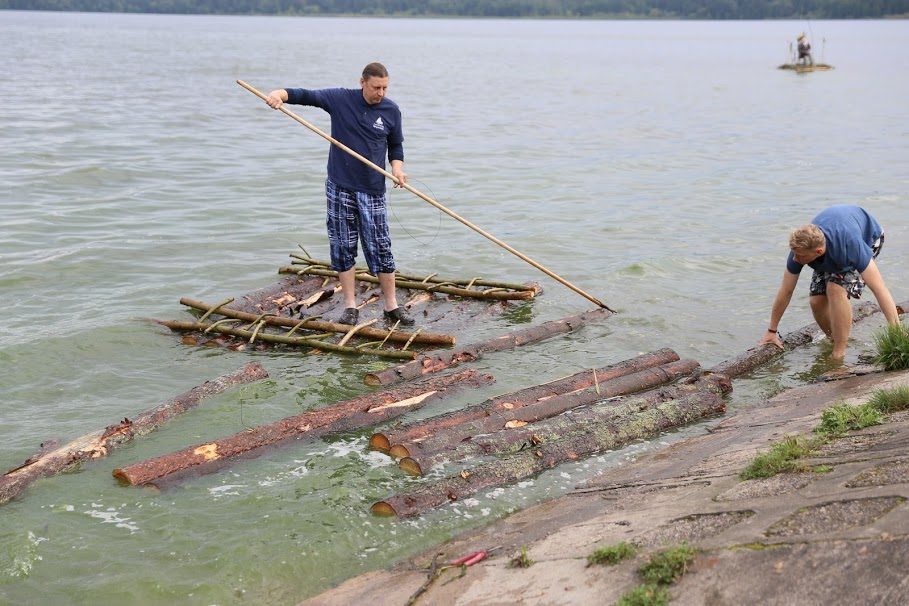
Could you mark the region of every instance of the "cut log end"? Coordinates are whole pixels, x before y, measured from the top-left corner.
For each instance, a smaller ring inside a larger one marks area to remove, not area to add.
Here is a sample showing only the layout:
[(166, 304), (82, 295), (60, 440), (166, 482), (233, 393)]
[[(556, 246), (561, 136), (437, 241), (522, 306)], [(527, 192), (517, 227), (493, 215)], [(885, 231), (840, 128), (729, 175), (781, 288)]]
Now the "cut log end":
[(134, 485), (129, 476), (123, 468), (117, 468), (113, 470), (112, 475), (124, 484)]
[(382, 517), (394, 517), (398, 515), (394, 508), (390, 504), (385, 501), (380, 501), (375, 503), (371, 507), (371, 511), (374, 515)]
[(369, 446), (371, 449), (378, 450), (382, 452), (389, 453), (391, 445), (387, 437), (381, 433), (376, 433), (369, 437)]
[(399, 468), (411, 476), (422, 476), (423, 474), (420, 464), (414, 459), (409, 457), (402, 458), (399, 462)]
[(409, 451), (404, 445), (400, 444), (395, 444), (389, 448), (388, 452), (392, 457), (401, 459), (410, 457), (411, 453)]
[(369, 386), (381, 386), (381, 381), (376, 373), (367, 373), (364, 378), (364, 383)]

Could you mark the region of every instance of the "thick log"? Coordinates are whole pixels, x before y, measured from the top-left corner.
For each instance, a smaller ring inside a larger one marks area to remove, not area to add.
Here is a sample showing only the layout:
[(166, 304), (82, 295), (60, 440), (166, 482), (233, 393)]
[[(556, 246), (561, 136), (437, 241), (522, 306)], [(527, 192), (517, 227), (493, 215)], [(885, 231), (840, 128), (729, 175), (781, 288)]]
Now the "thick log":
[(86, 461), (103, 457), (116, 447), (131, 440), (135, 437), (149, 433), (176, 415), (196, 406), (204, 399), (218, 394), (233, 386), (253, 382), (267, 377), (268, 373), (259, 364), (251, 363), (236, 371), (206, 382), (151, 409), (141, 412), (132, 420), (127, 418), (102, 430), (96, 431), (76, 439), (62, 446), (44, 449), (21, 465), (6, 472), (0, 479), (0, 504), (5, 503), (19, 494), (30, 484), (39, 478), (48, 477), (74, 468)]
[[(267, 325), (293, 328), (299, 325), (299, 329), (303, 329), (324, 332), (347, 333), (351, 329), (349, 325), (315, 319), (307, 320), (301, 324), (299, 319), (283, 316), (264, 316), (241, 311), (222, 305), (212, 313), (230, 318), (234, 318), (249, 322), (264, 320)], [(407, 342), (438, 345), (454, 345), (456, 340), (454, 336), (441, 333), (413, 332), (399, 331), (389, 331), (373, 327), (364, 327), (358, 331), (358, 335), (372, 339), (403, 343)], [(212, 308), (211, 304), (189, 298), (184, 297), (179, 300), (183, 305), (207, 312)]]
[(486, 434), (476, 434), (445, 449), (418, 451), (416, 455), (400, 459), (399, 468), (412, 475), (423, 475), (431, 468), (449, 461), (461, 461), (472, 456), (511, 454), (576, 434), (589, 432), (589, 424), (605, 423), (618, 427), (625, 419), (670, 400), (674, 400), (688, 407), (688, 400), (713, 396), (704, 394), (721, 395), (725, 389), (719, 375), (709, 375), (705, 380), (694, 383), (673, 385), (626, 397), (596, 400), (596, 404), (577, 407), (556, 416), (546, 417), (524, 425), (502, 428)]
[[(410, 442), (419, 442), (427, 437), (466, 423), (515, 410), (551, 397), (574, 392), (649, 368), (678, 361), (679, 355), (671, 349), (665, 348), (597, 369), (585, 370), (563, 378), (491, 398), (479, 404), (446, 413), (374, 434), (370, 438), (370, 447), (388, 453), (394, 445), (404, 445)], [(401, 456), (406, 456), (410, 453), (405, 449)]]
[(597, 452), (621, 447), (634, 440), (650, 438), (666, 430), (724, 412), (725, 403), (719, 394), (705, 390), (702, 397), (668, 401), (626, 418), (616, 426), (608, 422), (587, 424), (587, 431), (542, 444), (518, 453), (498, 458), (452, 476), (436, 481), (423, 483), (413, 489), (374, 503), (370, 509), (375, 515), (410, 517), (449, 502), (456, 501), (489, 487), (517, 482), (568, 461), (588, 456)]
[(415, 352), (398, 350), (347, 346), (342, 346), (306, 337), (291, 337), (229, 327), (215, 323), (160, 320), (153, 321), (174, 331), (193, 332), (203, 332), (209, 331), (242, 338), (251, 342), (255, 340), (272, 343), (288, 345), (310, 347), (321, 350), (354, 355), (371, 355), (388, 358), (413, 360), (416, 356)]
[(492, 339), (447, 352), (442, 353), (423, 355), (411, 362), (391, 367), (379, 372), (366, 374), (363, 381), (368, 385), (389, 385), (460, 365), (462, 363), (475, 361), (487, 352), (502, 351), (537, 342), (574, 331), (588, 323), (604, 319), (613, 313), (608, 310), (600, 308), (580, 314), (547, 322)]
[(472, 436), (491, 433), (550, 418), (575, 408), (618, 396), (634, 393), (669, 383), (689, 374), (698, 368), (698, 363), (690, 360), (681, 360), (661, 366), (646, 369), (609, 380), (597, 386), (555, 396), (512, 410), (504, 409), (466, 423), (436, 433), (421, 440), (394, 445), (390, 451), (396, 456), (422, 457), (451, 448)]
[(260, 426), (214, 441), (196, 445), (185, 449), (114, 470), (114, 476), (132, 485), (170, 483), (191, 475), (200, 475), (213, 472), (240, 458), (251, 458), (259, 455), (270, 447), (301, 438), (313, 438), (327, 434), (364, 427), (388, 420), (432, 402), (441, 400), (459, 388), (474, 388), (493, 383), (493, 376), (470, 370), (456, 374), (443, 376), (377, 393), (368, 394), (316, 410), (309, 411)]
[[(731, 378), (736, 378), (754, 370), (772, 360), (781, 356), (787, 351), (813, 342), (821, 332), (816, 323), (812, 323), (789, 333), (783, 338), (784, 350), (772, 344), (751, 348), (739, 356), (722, 362), (711, 368), (711, 372), (725, 375)], [(853, 323), (858, 322), (880, 311), (879, 307), (875, 304), (870, 302), (863, 302), (853, 308)], [(909, 308), (909, 302), (904, 302), (897, 305), (898, 313), (903, 314), (905, 309)]]
[[(538, 290), (516, 290), (497, 288), (493, 288), (485, 290), (476, 290), (441, 284), (435, 284), (403, 279), (396, 277), (394, 282), (397, 287), (415, 290), (422, 290), (447, 294), (461, 297), (488, 300), (530, 300), (536, 296)], [(279, 267), (279, 274), (303, 274), (330, 277), (337, 277), (337, 271), (324, 269), (311, 265), (302, 270), (292, 266)], [(355, 278), (360, 281), (375, 283), (379, 282), (378, 278), (368, 273), (358, 273)]]

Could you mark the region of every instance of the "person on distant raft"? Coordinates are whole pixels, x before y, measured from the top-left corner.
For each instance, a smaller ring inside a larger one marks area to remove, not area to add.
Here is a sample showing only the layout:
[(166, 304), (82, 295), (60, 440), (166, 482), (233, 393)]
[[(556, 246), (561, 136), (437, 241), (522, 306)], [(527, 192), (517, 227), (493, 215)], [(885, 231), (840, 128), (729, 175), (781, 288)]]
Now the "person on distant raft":
[[(384, 304), (384, 317), (387, 322), (410, 326), (415, 320), (397, 303), (394, 276), (395, 268), (388, 225), (385, 176), (333, 145), (329, 151), (326, 180), (327, 224), (332, 268), (338, 272), (346, 309), (337, 322), (355, 326), (359, 315), (355, 300), (355, 263), (359, 238), (370, 272), (378, 277)], [(339, 88), (319, 89), (290, 88), (273, 90), (267, 95), (266, 103), (275, 110), (287, 103), (319, 107), (331, 115), (331, 136), (384, 169), (386, 152), (391, 165), (391, 173), (397, 180), (395, 188), (407, 182), (404, 166), (402, 115), (398, 105), (386, 97), (389, 80), (388, 70), (381, 64), (373, 62), (363, 69), (358, 89)]]
[(790, 301), (802, 269), (806, 264), (814, 270), (809, 291), (809, 303), (816, 322), (833, 343), (832, 357), (837, 360), (843, 360), (852, 324), (852, 309), (849, 298), (860, 298), (865, 284), (871, 289), (889, 324), (900, 324), (897, 308), (875, 262), (884, 242), (884, 231), (875, 218), (863, 208), (855, 205), (837, 205), (825, 209), (812, 219), (811, 223), (791, 231), (789, 242), (790, 249), (781, 285), (773, 302), (769, 325), (759, 345), (770, 343), (783, 347), (778, 331), (779, 323)]
[(811, 46), (804, 31), (797, 39), (798, 63), (803, 64), (814, 65), (811, 53)]

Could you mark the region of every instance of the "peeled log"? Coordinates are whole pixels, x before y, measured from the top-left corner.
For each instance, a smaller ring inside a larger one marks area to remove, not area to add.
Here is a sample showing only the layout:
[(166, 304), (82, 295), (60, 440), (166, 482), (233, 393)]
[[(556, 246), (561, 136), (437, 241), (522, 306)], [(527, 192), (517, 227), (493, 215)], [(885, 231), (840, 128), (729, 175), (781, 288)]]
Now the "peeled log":
[(452, 448), (469, 437), (500, 431), (513, 431), (507, 427), (528, 423), (534, 423), (560, 414), (575, 408), (611, 398), (641, 391), (669, 383), (689, 374), (698, 368), (698, 363), (690, 360), (681, 360), (657, 367), (644, 369), (638, 372), (608, 380), (597, 387), (591, 387), (571, 393), (554, 396), (514, 410), (502, 409), (486, 416), (433, 434), (420, 441), (409, 442), (399, 445), (395, 453), (416, 458)]
[(689, 400), (713, 397), (705, 394), (721, 395), (725, 388), (721, 380), (716, 380), (717, 375), (712, 375), (697, 383), (676, 385), (648, 391), (641, 394), (604, 401), (600, 399), (598, 404), (576, 408), (554, 417), (547, 418), (521, 426), (478, 435), (444, 450), (419, 454), (401, 460), (399, 464), (402, 470), (413, 475), (422, 475), (435, 466), (448, 461), (461, 461), (471, 456), (498, 455), (513, 453), (577, 434), (588, 432), (591, 424), (607, 423), (614, 427), (621, 426), (627, 419), (667, 401), (674, 400), (681, 406), (689, 407)]
[(253, 382), (267, 377), (268, 373), (258, 363), (251, 363), (234, 372), (204, 383), (154, 408), (140, 413), (132, 420), (127, 418), (114, 425), (78, 438), (61, 447), (44, 450), (27, 460), (24, 464), (5, 473), (0, 479), (0, 504), (5, 503), (16, 496), (31, 483), (41, 477), (48, 477), (76, 467), (85, 461), (104, 457), (116, 447), (131, 440), (135, 437), (149, 433), (173, 417), (197, 405), (204, 399), (220, 393), (235, 385)]
[(395, 495), (372, 505), (371, 510), (375, 515), (396, 515), (400, 517), (410, 517), (451, 501), (456, 501), (489, 487), (517, 482), (570, 460), (575, 460), (603, 450), (619, 448), (634, 440), (649, 438), (662, 432), (725, 411), (725, 403), (719, 394), (705, 390), (703, 397), (664, 402), (652, 408), (630, 416), (617, 426), (607, 423), (591, 423), (586, 432), (550, 442), (485, 463), (456, 475), (438, 481), (425, 483), (409, 491)]
[(645, 369), (679, 360), (679, 356), (671, 349), (665, 348), (597, 369), (586, 370), (573, 375), (492, 398), (479, 404), (439, 415), (390, 430), (373, 434), (370, 439), (370, 447), (388, 452), (392, 445), (418, 441), (452, 427), (506, 411), (514, 410), (551, 397), (576, 391)]
[(459, 388), (484, 386), (494, 381), (491, 375), (477, 373), (474, 369), (377, 393), (368, 394), (338, 404), (288, 417), (273, 423), (256, 427), (219, 440), (198, 445), (112, 471), (114, 476), (132, 485), (175, 481), (187, 476), (210, 473), (227, 465), (238, 457), (249, 458), (257, 456), (266, 448), (295, 439), (316, 437), (329, 433), (354, 429), (385, 421), (422, 406), (428, 402), (440, 400)]
[(486, 352), (501, 351), (536, 342), (559, 335), (569, 333), (588, 323), (606, 318), (613, 313), (608, 310), (599, 308), (581, 314), (547, 322), (486, 341), (436, 355), (423, 355), (410, 362), (388, 368), (380, 372), (366, 374), (363, 381), (368, 385), (389, 385), (456, 366), (464, 362), (471, 362), (478, 359)]

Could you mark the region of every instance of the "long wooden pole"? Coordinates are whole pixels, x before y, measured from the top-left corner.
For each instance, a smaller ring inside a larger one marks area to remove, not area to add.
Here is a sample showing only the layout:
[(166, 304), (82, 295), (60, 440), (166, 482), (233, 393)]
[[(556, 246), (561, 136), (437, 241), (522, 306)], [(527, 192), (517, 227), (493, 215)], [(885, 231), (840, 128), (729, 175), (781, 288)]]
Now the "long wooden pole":
[[(400, 181), (391, 173), (366, 158), (283, 106), (278, 109), (310, 130), (391, 180), (397, 185), (409, 191), (415, 195), (498, 245), (600, 307), (612, 311), (607, 305), (515, 249), (466, 219), (447, 208), (432, 198), (406, 183)], [(242, 80), (237, 80), (238, 84), (263, 100), (267, 99), (266, 95)]]

